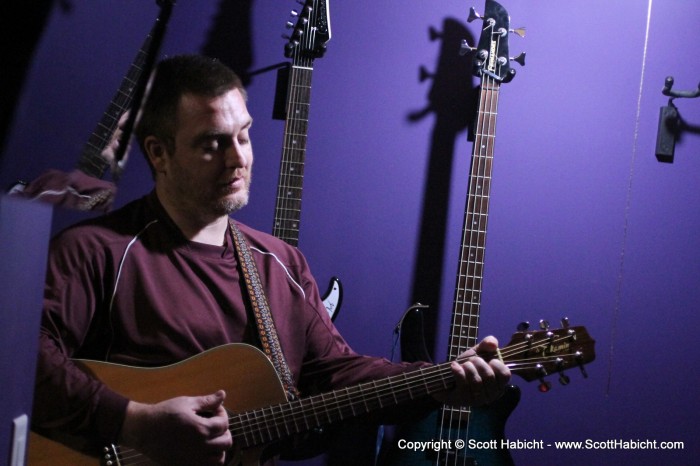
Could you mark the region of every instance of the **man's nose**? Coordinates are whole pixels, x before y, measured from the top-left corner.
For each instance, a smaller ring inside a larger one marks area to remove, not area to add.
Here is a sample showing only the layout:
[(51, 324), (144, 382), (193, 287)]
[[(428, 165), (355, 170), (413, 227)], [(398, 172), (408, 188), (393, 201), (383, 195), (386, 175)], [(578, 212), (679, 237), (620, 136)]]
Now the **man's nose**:
[(246, 166), (247, 161), (246, 154), (242, 147), (234, 142), (227, 150), (225, 156), (225, 162), (228, 167), (233, 167), (237, 168)]

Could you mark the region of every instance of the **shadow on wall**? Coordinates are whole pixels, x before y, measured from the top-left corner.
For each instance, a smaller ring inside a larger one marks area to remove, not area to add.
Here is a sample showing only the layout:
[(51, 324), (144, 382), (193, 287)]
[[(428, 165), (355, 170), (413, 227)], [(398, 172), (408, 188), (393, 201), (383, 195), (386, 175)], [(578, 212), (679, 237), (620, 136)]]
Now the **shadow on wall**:
[[(472, 56), (460, 54), (460, 45), (463, 40), (474, 45), (475, 39), (463, 23), (448, 17), (443, 23), (442, 31), (429, 30), (430, 40), (440, 40), (440, 50), (434, 73), (430, 74), (421, 66), (420, 80), (430, 79), (432, 83), (425, 108), (407, 115), (410, 122), (418, 122), (432, 113), (435, 117), (435, 124), (431, 135), (430, 150), (423, 199), (418, 248), (413, 280), (412, 302), (418, 302), (432, 307), (432, 311), (425, 312), (424, 329), (415, 329), (415, 335), (425, 335), (425, 347), (434, 351), (442, 277), (442, 269), (446, 240), (450, 191), (456, 139), (466, 128), (470, 130), (476, 109), (477, 94), (472, 75)], [(410, 354), (411, 348), (424, 346), (423, 344), (402, 345), (402, 360), (425, 360), (428, 355)]]
[(201, 50), (202, 54), (219, 59), (239, 74), (245, 86), (250, 83), (251, 77), (248, 72), (252, 62), (251, 29), (251, 18), (252, 0), (220, 0), (218, 12), (207, 35), (207, 40)]
[[(0, 56), (4, 57), (3, 71), (0, 75), (4, 98), (0, 100), (0, 158), (4, 152), (4, 145), (18, 99), (22, 90), (27, 70), (32, 60), (36, 46), (42, 34), (53, 4), (53, 0), (35, 0), (30, 8), (17, 9), (10, 15), (7, 11), (0, 15), (0, 24), (3, 31), (12, 31), (12, 40), (4, 40), (0, 46)], [(66, 0), (59, 2), (64, 12), (70, 12), (70, 3)], [(3, 8), (10, 9), (10, 2), (5, 2)]]

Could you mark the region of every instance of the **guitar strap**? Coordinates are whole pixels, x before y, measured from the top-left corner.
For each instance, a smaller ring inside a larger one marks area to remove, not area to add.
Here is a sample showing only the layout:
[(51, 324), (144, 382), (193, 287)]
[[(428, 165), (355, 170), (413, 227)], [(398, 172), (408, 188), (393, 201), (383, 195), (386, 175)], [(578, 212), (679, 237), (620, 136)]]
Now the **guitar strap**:
[(292, 400), (299, 397), (299, 393), (294, 383), (291, 371), (284, 357), (271, 314), (266, 296), (259, 277), (257, 267), (243, 235), (240, 230), (230, 218), (229, 227), (233, 238), (236, 256), (244, 278), (249, 299), (251, 303), (262, 348), (264, 352), (272, 362), (286, 390), (288, 399)]

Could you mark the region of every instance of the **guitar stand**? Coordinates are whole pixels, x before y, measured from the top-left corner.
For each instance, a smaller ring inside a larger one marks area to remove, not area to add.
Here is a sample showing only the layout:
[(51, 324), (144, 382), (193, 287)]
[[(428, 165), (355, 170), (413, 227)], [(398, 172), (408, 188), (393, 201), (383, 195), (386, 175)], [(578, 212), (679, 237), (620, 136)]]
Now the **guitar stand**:
[(682, 132), (687, 132), (700, 133), (700, 126), (687, 124), (680, 116), (678, 110), (673, 101), (676, 98), (693, 98), (700, 97), (700, 83), (697, 89), (693, 90), (683, 91), (672, 90), (674, 79), (672, 76), (668, 76), (665, 80), (664, 86), (661, 93), (670, 97), (667, 105), (660, 108), (659, 120), (657, 133), (656, 150), (656, 157), (659, 162), (672, 163), (674, 158), (675, 144)]

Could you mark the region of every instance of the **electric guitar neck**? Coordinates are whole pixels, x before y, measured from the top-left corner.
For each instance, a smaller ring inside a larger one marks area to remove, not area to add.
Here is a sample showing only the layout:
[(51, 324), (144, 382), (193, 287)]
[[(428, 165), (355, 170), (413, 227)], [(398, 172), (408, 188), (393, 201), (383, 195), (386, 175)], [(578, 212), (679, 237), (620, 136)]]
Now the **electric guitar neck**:
[[(286, 80), (286, 94), (284, 138), (276, 200), (273, 228), (273, 235), (293, 246), (298, 246), (301, 215), (303, 187), (311, 93), (311, 86), (314, 60), (323, 56), (331, 36), (328, 0), (306, 0), (303, 9), (295, 15), (299, 18), (295, 25), (288, 23), (293, 28), (285, 48), (285, 56), (291, 59), (291, 65), (282, 75)], [(324, 304), (332, 320), (338, 315), (342, 301), (342, 286), (339, 278), (333, 277), (323, 297)]]

